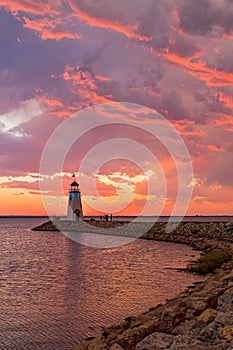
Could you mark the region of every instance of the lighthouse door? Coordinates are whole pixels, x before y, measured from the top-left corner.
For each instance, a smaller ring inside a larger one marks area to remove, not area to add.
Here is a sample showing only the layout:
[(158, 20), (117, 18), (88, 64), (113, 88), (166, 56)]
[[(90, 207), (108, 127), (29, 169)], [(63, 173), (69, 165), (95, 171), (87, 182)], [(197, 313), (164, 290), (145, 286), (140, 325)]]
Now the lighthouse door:
[(79, 220), (80, 216), (80, 212), (81, 214), (80, 210), (76, 209), (74, 212), (76, 216), (76, 218), (75, 216), (76, 220)]

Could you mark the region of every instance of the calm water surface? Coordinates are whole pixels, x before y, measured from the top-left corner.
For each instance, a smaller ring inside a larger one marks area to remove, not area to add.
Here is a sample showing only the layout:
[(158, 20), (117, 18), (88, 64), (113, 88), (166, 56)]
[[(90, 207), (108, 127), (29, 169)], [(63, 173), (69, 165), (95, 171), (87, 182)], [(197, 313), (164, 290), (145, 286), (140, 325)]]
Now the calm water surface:
[(45, 219), (0, 219), (0, 251), (1, 255), (0, 268), (0, 291), (1, 295), (0, 304), (0, 350), (68, 350), (86, 337), (98, 334), (103, 326), (109, 326), (122, 320), (129, 315), (135, 315), (174, 296), (187, 286), (200, 279), (189, 274), (171, 269), (185, 267), (187, 262), (198, 257), (199, 253), (186, 246), (145, 240), (137, 240), (130, 244), (112, 249), (100, 249), (88, 247), (75, 242), (57, 232), (34, 232), (29, 229), (41, 223)]

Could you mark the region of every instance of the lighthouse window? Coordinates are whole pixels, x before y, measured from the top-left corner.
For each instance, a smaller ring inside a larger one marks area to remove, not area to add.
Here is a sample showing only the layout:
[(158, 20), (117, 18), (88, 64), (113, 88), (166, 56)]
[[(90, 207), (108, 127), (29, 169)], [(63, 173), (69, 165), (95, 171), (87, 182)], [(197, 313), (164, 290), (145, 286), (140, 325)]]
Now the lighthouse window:
[(78, 191), (78, 199), (80, 199), (80, 193)]

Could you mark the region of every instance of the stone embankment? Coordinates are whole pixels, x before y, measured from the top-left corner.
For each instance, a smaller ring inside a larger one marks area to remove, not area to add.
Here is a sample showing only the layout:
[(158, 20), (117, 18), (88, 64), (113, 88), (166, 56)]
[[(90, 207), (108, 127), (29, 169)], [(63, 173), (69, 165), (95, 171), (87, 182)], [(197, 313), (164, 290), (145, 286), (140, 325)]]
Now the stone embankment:
[(199, 250), (208, 251), (214, 249), (223, 249), (226, 251), (232, 252), (233, 236), (233, 222), (183, 222), (170, 233), (166, 233), (166, 223), (157, 223), (146, 233), (141, 238), (172, 242), (186, 244), (194, 248)]
[[(164, 349), (177, 350), (188, 350), (192, 349), (199, 350), (233, 350), (233, 262), (231, 260), (218, 269), (203, 282), (192, 285), (183, 292), (163, 305), (159, 305), (136, 317), (128, 317), (121, 324), (104, 329), (100, 337), (87, 341), (77, 346), (75, 350), (160, 350)], [(144, 235), (144, 238), (188, 244), (195, 248), (206, 251), (217, 248), (223, 249), (227, 251), (232, 255), (233, 251), (233, 223), (182, 223), (171, 233), (165, 233), (165, 223), (157, 223), (149, 232)]]
[(39, 231), (60, 231), (83, 232), (112, 235), (123, 236), (128, 236), (132, 237), (132, 236), (136, 238), (142, 236), (145, 232), (149, 231), (152, 226), (153, 228), (154, 223), (144, 222), (139, 222), (119, 221), (75, 221), (61, 220), (57, 220), (52, 222), (50, 221), (43, 224), (33, 229)]
[(192, 349), (199, 350), (228, 350), (233, 349), (233, 310), (232, 306), (233, 294), (233, 279), (232, 264), (229, 263), (224, 266), (224, 272), (220, 270), (210, 277), (204, 282), (198, 283), (181, 293), (175, 298), (170, 300), (164, 305), (159, 305), (136, 317), (129, 317), (121, 324), (104, 329), (101, 336), (81, 344), (74, 349), (78, 350), (102, 350), (106, 349), (115, 350), (126, 350), (130, 349), (143, 350), (160, 350), (164, 349), (177, 350), (188, 350)]
[[(148, 239), (186, 244), (196, 249), (205, 251), (217, 248), (224, 248), (224, 250), (231, 250), (232, 244), (232, 239), (233, 222), (182, 222), (176, 227), (175, 222), (174, 225), (175, 229), (168, 233), (166, 232), (167, 228), (167, 223), (163, 222), (152, 223), (148, 222), (139, 222), (109, 221), (108, 222), (102, 221), (81, 221), (75, 222), (62, 220), (58, 220), (53, 222), (50, 221), (46, 222), (39, 226), (31, 229), (37, 231), (60, 231), (87, 232), (92, 233), (124, 236), (128, 236), (138, 238)], [(173, 226), (169, 226), (170, 231)]]
[[(160, 350), (164, 349), (177, 350), (188, 350), (192, 349), (199, 350), (233, 350), (233, 259), (224, 264), (204, 281), (193, 284), (174, 298), (168, 301), (163, 305), (158, 305), (135, 317), (127, 317), (121, 324), (103, 329), (102, 334), (93, 339), (88, 340), (78, 345), (74, 350)], [(141, 238), (187, 244), (199, 250), (207, 251), (218, 248), (222, 249), (233, 255), (233, 223), (209, 223), (186, 222), (181, 224), (171, 233), (165, 233), (166, 223), (157, 223)]]

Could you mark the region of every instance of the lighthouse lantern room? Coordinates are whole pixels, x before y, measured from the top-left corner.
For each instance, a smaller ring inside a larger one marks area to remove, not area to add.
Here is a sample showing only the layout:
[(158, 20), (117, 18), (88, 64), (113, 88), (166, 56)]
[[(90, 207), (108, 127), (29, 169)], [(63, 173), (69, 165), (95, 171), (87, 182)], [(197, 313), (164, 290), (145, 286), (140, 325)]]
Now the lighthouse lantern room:
[(67, 218), (74, 221), (83, 219), (83, 213), (81, 199), (81, 193), (79, 188), (79, 184), (74, 180), (70, 185), (69, 194), (68, 209), (67, 214)]

